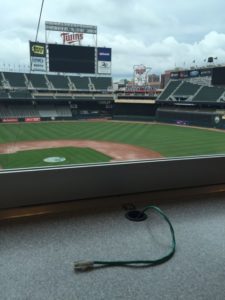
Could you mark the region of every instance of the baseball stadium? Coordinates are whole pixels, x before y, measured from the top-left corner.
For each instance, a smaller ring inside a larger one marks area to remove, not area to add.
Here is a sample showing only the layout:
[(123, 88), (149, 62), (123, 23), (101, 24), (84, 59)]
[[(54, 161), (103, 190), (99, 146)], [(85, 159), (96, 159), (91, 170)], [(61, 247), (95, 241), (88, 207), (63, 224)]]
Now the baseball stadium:
[[(148, 83), (149, 69), (142, 65), (135, 66), (133, 84), (125, 86), (123, 90), (114, 87), (111, 71), (112, 67), (112, 48), (98, 47), (97, 42), (97, 28), (92, 26), (52, 22), (45, 22), (46, 32), (55, 31), (62, 39), (61, 44), (49, 42), (30, 42), (30, 72), (17, 72), (1, 71), (0, 79), (0, 170), (18, 168), (51, 167), (64, 165), (135, 160), (162, 159), (172, 157), (190, 156), (214, 154), (225, 154), (224, 130), (225, 126), (225, 67), (209, 67), (193, 70), (171, 71), (163, 89), (159, 91)], [(80, 44), (85, 34), (94, 35), (94, 46), (85, 46)]]
[[(97, 26), (45, 21), (45, 41), (36, 39), (27, 43), (29, 69), (17, 71), (7, 68), (0, 70), (0, 222), (1, 245), (0, 250), (1, 282), (0, 299), (98, 299), (135, 299), (224, 299), (225, 291), (224, 284), (225, 172), (225, 64), (216, 65), (212, 56), (208, 57), (205, 66), (167, 70), (156, 83), (151, 68), (140, 63), (133, 66), (132, 79), (118, 82), (113, 77), (113, 47), (99, 45)], [(66, 9), (75, 16), (71, 0)], [(89, 3), (85, 3), (83, 14), (88, 15)], [(92, 3), (102, 14), (100, 2)], [(152, 5), (146, 3), (148, 19)], [(55, 0), (53, 9), (61, 7)], [(130, 12), (124, 2), (125, 14)], [(116, 6), (122, 10), (119, 0)], [(182, 3), (182, 11), (188, 14)]]

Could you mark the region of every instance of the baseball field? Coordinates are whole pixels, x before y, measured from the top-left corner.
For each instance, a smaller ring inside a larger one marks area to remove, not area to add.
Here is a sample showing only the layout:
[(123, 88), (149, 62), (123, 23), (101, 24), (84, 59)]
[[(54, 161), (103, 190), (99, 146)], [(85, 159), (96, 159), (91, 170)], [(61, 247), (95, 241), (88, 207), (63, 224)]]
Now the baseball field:
[(198, 155), (211, 154), (225, 154), (225, 131), (218, 131), (214, 130), (153, 123), (145, 123), (102, 121), (75, 121), (73, 122), (52, 122), (32, 123), (0, 124), (0, 165), (1, 169), (49, 166), (103, 162), (138, 159), (149, 159)]

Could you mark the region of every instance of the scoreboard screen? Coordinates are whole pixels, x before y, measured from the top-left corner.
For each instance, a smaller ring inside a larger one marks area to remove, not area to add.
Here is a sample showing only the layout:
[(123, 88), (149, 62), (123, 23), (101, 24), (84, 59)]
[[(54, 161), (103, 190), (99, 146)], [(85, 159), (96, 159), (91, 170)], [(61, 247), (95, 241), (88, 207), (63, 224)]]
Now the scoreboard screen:
[(86, 73), (95, 74), (95, 47), (81, 46), (60, 45), (56, 44), (48, 44), (49, 56), (49, 71), (54, 72), (77, 73)]
[(225, 85), (225, 67), (215, 67), (214, 69), (213, 67), (212, 76), (212, 84), (215, 85)]

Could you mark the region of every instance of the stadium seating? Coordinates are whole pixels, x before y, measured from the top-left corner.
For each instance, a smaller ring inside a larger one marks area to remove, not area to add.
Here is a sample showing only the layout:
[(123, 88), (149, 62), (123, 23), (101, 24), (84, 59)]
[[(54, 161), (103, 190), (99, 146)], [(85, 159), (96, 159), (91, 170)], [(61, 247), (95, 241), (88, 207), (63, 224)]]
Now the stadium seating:
[(0, 90), (0, 98), (9, 98), (8, 93), (4, 91)]
[(53, 105), (45, 104), (47, 105), (37, 104), (33, 105), (33, 104), (11, 104), (0, 103), (0, 118), (16, 118), (37, 117), (72, 117), (72, 114), (69, 106), (67, 105), (61, 104), (57, 105), (51, 104)]
[(190, 96), (195, 94), (200, 88), (200, 86), (196, 84), (194, 84), (187, 82), (184, 81), (176, 90), (172, 95), (175, 96)]
[(50, 81), (55, 89), (64, 89), (68, 90), (69, 86), (68, 85), (69, 81), (68, 83), (68, 78), (67, 76), (53, 75), (47, 75), (48, 80)]
[(56, 110), (56, 113), (58, 117), (72, 117), (72, 114), (70, 109), (68, 105), (57, 105), (55, 106)]
[(158, 98), (157, 100), (168, 100), (169, 97), (182, 82), (181, 80), (170, 80), (166, 88), (165, 89)]
[(14, 113), (14, 115), (22, 118), (23, 117), (39, 117), (39, 115), (38, 111), (35, 106), (26, 104), (27, 105), (23, 105), (17, 104), (18, 105), (13, 104), (15, 105), (11, 105), (11, 109)]
[(5, 104), (1, 104), (0, 102), (0, 117), (4, 118), (8, 117), (8, 110)]
[(10, 118), (14, 117), (18, 118), (29, 117), (39, 117), (39, 113), (35, 106), (26, 104), (0, 104), (0, 117), (5, 118)]
[(31, 83), (33, 87), (33, 88), (38, 89), (48, 89), (48, 88), (45, 76), (42, 74), (37, 74), (29, 73), (31, 74), (26, 74), (26, 76)]
[(158, 98), (157, 100), (165, 100), (183, 101), (187, 100), (189, 102), (218, 102), (224, 99), (223, 97), (222, 97), (225, 92), (224, 88), (194, 84), (189, 81), (183, 80), (184, 81), (176, 80), (171, 80), (163, 92)]
[(112, 89), (112, 78), (110, 77), (90, 77), (91, 79), (91, 81), (94, 86), (96, 90), (105, 90)]
[(77, 90), (89, 90), (89, 78), (87, 77), (71, 76), (70, 77), (71, 82), (75, 85), (75, 86)]
[(220, 97), (221, 97), (225, 90), (225, 89), (216, 87), (210, 87), (204, 86), (196, 95), (192, 100), (194, 102), (214, 102), (218, 101)]
[(50, 104), (46, 104), (44, 105), (40, 104), (37, 106), (38, 112), (39, 110), (40, 117), (72, 117), (72, 114), (69, 106), (67, 105), (60, 105)]
[(27, 86), (25, 82), (25, 78), (23, 73), (6, 72), (3, 72), (4, 79), (8, 81), (11, 87), (16, 88), (26, 88)]
[(27, 90), (13, 90), (15, 91), (10, 91), (9, 94), (11, 98), (22, 99), (28, 99), (32, 98), (32, 97), (31, 93)]
[(53, 104), (47, 104), (41, 105), (41, 103), (38, 107), (39, 112), (41, 117), (57, 117), (57, 113), (55, 107), (55, 105)]
[(111, 77), (73, 76), (33, 73), (0, 72), (0, 122), (5, 122), (4, 118), (16, 118), (20, 121), (26, 121), (25, 118), (36, 117), (45, 120), (63, 119), (95, 117), (104, 115), (111, 116), (112, 112), (112, 108), (109, 109), (105, 107), (114, 100), (114, 95), (112, 89), (112, 79)]

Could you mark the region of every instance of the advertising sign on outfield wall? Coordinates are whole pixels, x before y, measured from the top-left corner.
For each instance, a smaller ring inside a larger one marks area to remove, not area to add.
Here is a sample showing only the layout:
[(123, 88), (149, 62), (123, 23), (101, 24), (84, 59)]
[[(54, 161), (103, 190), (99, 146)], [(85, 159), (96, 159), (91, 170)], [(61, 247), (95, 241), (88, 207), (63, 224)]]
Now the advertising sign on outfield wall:
[(18, 118), (3, 118), (2, 121), (4, 123), (15, 123), (19, 122)]
[(45, 43), (31, 42), (30, 40), (30, 57), (31, 71), (39, 71), (46, 72), (46, 47)]
[(26, 119), (25, 117), (25, 122), (39, 122), (42, 120), (38, 117), (27, 117)]

